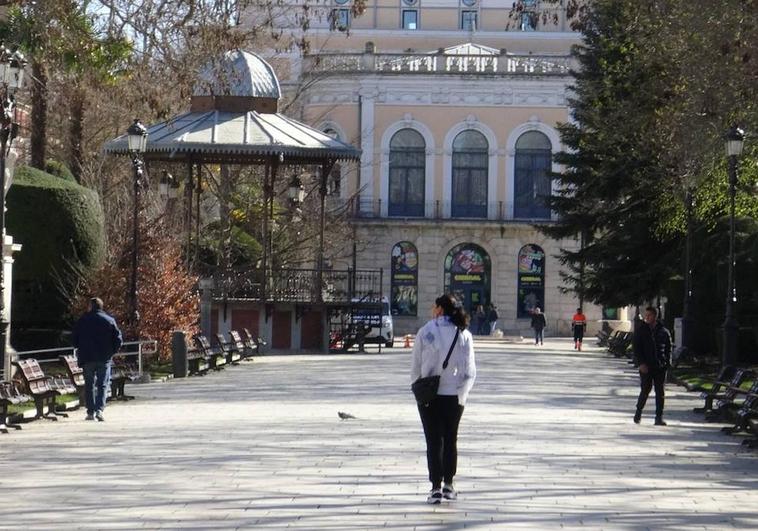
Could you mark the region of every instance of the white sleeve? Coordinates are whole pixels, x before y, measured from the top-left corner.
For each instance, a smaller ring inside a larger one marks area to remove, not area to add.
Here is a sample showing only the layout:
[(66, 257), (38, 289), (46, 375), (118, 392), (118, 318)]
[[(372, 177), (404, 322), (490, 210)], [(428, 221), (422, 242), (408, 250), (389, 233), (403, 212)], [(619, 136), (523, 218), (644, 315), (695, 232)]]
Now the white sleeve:
[(464, 346), (464, 354), (461, 366), (459, 367), (460, 375), (458, 392), (459, 404), (464, 406), (476, 379), (476, 369), (475, 356), (472, 336), (468, 334), (467, 340)]
[(412, 353), (411, 382), (412, 383), (421, 377), (422, 360), (421, 357), (423, 337), (422, 331), (424, 328), (423, 326), (417, 333), (414, 339), (414, 343)]

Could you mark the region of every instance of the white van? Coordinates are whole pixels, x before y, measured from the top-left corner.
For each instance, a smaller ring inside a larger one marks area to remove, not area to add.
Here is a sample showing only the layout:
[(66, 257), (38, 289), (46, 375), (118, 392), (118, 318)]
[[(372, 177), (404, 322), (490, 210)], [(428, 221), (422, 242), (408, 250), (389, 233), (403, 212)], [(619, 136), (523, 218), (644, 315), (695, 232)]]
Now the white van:
[[(381, 312), (381, 325), (377, 327), (375, 322), (371, 322), (371, 327), (364, 340), (368, 343), (383, 343), (385, 347), (392, 347), (394, 344), (394, 336), (393, 321), (390, 309), (390, 304), (387, 297), (381, 297), (381, 303), (382, 307)], [(355, 322), (367, 321), (365, 322), (374, 321), (376, 320), (370, 316), (358, 313), (354, 317)], [(354, 302), (358, 302), (357, 298)]]

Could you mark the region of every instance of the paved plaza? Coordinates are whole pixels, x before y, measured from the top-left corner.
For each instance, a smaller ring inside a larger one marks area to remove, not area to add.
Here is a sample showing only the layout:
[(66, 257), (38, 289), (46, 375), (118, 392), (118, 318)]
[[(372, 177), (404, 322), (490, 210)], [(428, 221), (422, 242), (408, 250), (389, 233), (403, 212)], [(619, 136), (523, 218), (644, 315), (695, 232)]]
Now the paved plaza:
[[(84, 422), (81, 409), (58, 422), (37, 421), (0, 439), (0, 529), (236, 529), (288, 528), (309, 529), (573, 529), (695, 529), (758, 528), (758, 452), (748, 450), (690, 411), (699, 401), (696, 394), (668, 385), (667, 428), (653, 427), (652, 396), (641, 426), (631, 422), (638, 381), (630, 366), (595, 349), (576, 354), (569, 340), (548, 340), (543, 348), (486, 341), (477, 343), (478, 378), (462, 420), (459, 446), (458, 501), (437, 506), (425, 505), (427, 484), (422, 430), (409, 388), (410, 349), (390, 349), (378, 354), (269, 356), (203, 377), (128, 387), (137, 400), (108, 407), (106, 423)], [(358, 418), (340, 421), (337, 411), (347, 412)]]

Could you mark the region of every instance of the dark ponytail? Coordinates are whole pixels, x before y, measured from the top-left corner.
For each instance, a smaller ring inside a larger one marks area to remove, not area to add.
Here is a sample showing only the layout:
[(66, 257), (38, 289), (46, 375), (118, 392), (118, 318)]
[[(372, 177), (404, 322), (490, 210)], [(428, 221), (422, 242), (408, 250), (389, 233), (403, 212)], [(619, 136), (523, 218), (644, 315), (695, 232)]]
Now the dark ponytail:
[(449, 294), (444, 294), (435, 300), (436, 305), (443, 309), (443, 314), (448, 317), (455, 326), (461, 330), (467, 329), (469, 322), (469, 316), (461, 304)]

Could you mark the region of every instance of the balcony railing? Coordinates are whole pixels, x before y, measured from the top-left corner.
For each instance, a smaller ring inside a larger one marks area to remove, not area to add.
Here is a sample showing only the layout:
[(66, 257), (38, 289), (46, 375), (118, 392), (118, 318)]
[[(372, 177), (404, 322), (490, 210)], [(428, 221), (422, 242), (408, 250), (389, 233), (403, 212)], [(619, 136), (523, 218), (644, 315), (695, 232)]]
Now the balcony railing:
[(465, 74), (560, 76), (568, 75), (570, 70), (574, 65), (573, 58), (565, 55), (516, 55), (504, 53), (497, 55), (447, 55), (439, 53), (322, 53), (303, 56), (303, 72), (310, 75), (375, 73), (446, 74), (460, 75)]
[(279, 269), (271, 271), (265, 276), (261, 268), (238, 268), (218, 273), (214, 276), (213, 297), (218, 300), (251, 300), (269, 302), (316, 303), (316, 302), (343, 304), (357, 301), (366, 302), (377, 302), (381, 300), (382, 270), (357, 270)]
[(412, 205), (412, 208), (402, 208), (398, 205), (388, 205), (386, 201), (379, 199), (362, 199), (352, 201), (351, 210), (353, 218), (366, 219), (435, 220), (457, 220), (511, 222), (552, 222), (554, 218), (546, 207), (538, 204), (526, 205), (515, 205), (511, 202), (500, 201), (488, 202), (482, 205), (456, 204), (449, 201), (435, 201)]

